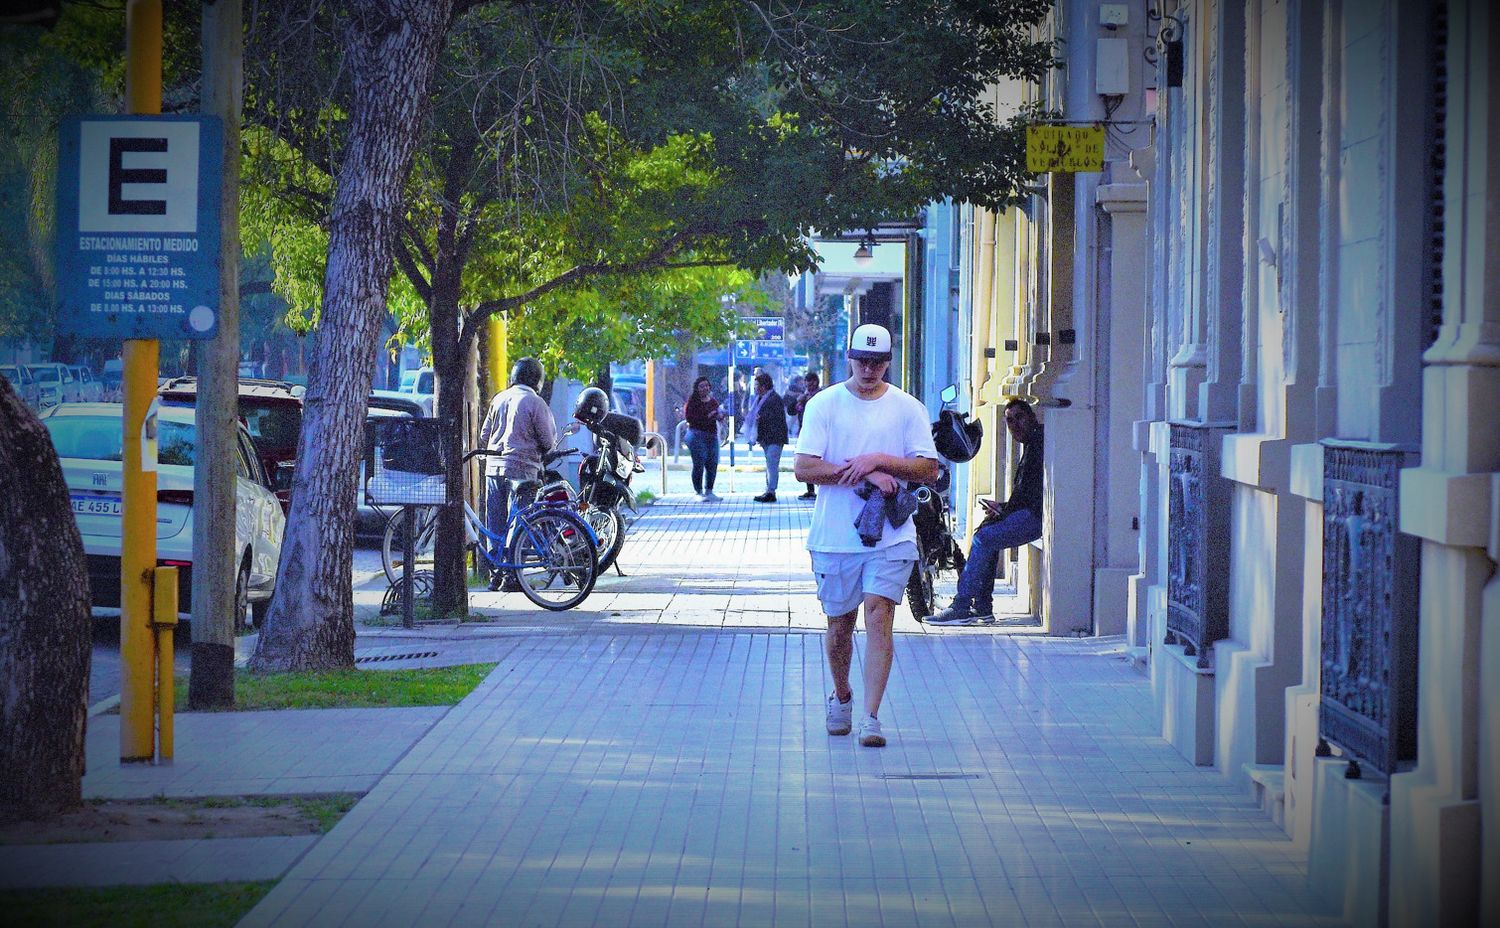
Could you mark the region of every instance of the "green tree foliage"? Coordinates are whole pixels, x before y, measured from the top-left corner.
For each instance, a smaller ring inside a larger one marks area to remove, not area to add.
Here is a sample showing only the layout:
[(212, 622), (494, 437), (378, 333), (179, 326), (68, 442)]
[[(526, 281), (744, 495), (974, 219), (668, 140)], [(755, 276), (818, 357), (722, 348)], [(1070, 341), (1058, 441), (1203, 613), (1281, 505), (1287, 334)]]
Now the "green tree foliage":
[(0, 27), (0, 81), (6, 89), (3, 102), (5, 131), (0, 136), (0, 339), (50, 343), (55, 329), (54, 307), (56, 296), (52, 233), (55, 208), (58, 126), (66, 115), (88, 111), (104, 102), (97, 77), (74, 62), (51, 42), (39, 41), (43, 31), (32, 26)]

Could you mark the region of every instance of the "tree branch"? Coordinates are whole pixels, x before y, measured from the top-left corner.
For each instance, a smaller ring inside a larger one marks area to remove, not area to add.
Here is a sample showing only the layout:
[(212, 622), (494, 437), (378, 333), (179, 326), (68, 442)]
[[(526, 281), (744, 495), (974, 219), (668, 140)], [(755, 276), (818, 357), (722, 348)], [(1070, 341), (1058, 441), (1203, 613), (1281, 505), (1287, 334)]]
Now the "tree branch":
[(409, 240), (411, 236), (404, 234), (397, 236), (397, 246), (395, 253), (396, 260), (412, 284), (414, 289), (425, 304), (431, 300), (432, 287), (429, 279), (423, 275), (422, 270), (419, 266), (410, 249)]
[(686, 229), (670, 236), (647, 255), (634, 261), (615, 263), (579, 264), (521, 294), (483, 302), (466, 316), (460, 334), (460, 347), (465, 348), (476, 336), (481, 324), (497, 313), (507, 313), (553, 291), (591, 277), (639, 273), (662, 268), (670, 256), (683, 248), (695, 238), (710, 231), (702, 229)]

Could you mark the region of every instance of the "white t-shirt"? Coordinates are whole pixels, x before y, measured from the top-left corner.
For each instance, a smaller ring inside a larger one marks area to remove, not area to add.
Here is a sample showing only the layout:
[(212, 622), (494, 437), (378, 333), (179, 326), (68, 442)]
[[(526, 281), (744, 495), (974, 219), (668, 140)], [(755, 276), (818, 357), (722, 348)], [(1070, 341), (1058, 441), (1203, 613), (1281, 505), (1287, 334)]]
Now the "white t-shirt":
[[(877, 400), (861, 400), (844, 382), (818, 392), (807, 404), (795, 453), (816, 456), (837, 466), (865, 453), (880, 452), (903, 458), (918, 457), (938, 459), (925, 406), (914, 397), (891, 385)], [(836, 552), (866, 552), (873, 549), (861, 543), (854, 521), (865, 504), (852, 487), (819, 485), (807, 546), (809, 551)], [(910, 518), (899, 529), (887, 525), (876, 549), (903, 542), (916, 543), (916, 530)]]

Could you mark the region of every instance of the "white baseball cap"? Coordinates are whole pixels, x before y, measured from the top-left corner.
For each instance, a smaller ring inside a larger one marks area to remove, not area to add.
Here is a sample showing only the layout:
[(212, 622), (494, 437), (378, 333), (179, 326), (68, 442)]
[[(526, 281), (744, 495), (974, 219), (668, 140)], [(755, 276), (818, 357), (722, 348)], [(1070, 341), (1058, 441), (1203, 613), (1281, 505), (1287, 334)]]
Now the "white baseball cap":
[(892, 360), (891, 335), (887, 329), (877, 324), (864, 324), (857, 327), (852, 334), (847, 351), (847, 358), (874, 361), (888, 361)]

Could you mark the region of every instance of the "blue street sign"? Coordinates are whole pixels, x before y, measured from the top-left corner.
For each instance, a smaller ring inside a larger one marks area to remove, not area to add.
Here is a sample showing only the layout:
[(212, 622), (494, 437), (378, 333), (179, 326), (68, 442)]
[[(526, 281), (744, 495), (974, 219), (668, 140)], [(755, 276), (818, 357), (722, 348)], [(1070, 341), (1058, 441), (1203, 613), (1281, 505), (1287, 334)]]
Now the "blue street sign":
[(61, 126), (57, 188), (57, 277), (59, 284), (59, 329), (81, 337), (149, 339), (210, 339), (217, 334), (220, 288), (222, 124), (218, 118), (205, 116), (110, 116), (69, 117)]
[(752, 340), (756, 341), (781, 343), (784, 339), (784, 322), (782, 317), (746, 317), (745, 321), (753, 325), (755, 334)]

